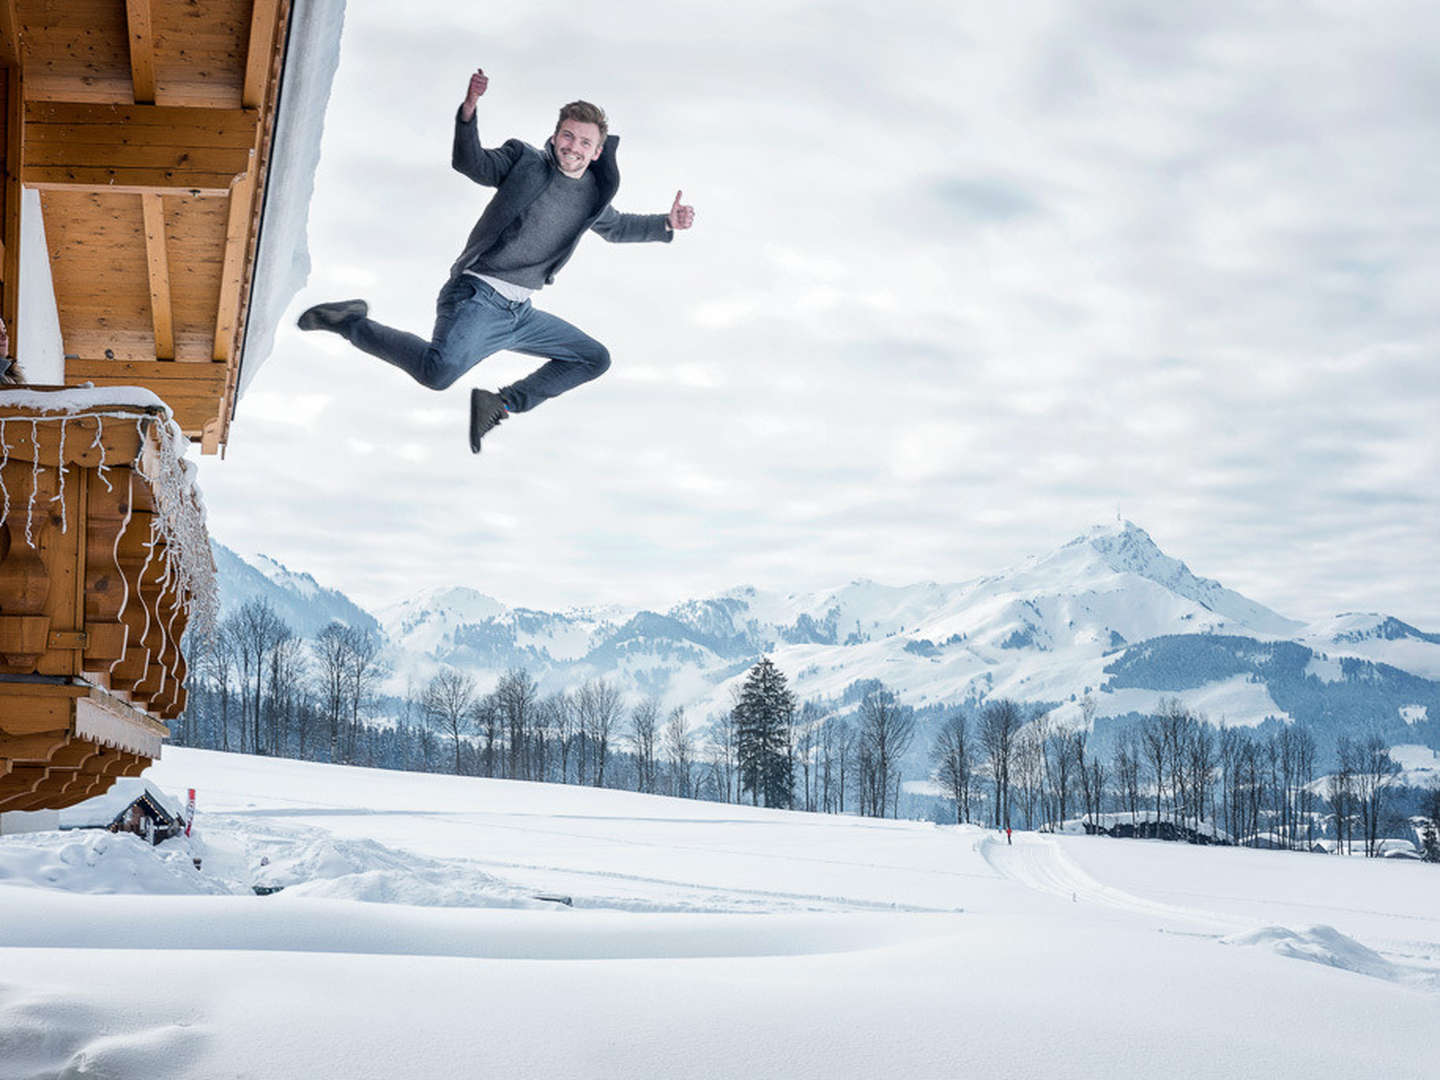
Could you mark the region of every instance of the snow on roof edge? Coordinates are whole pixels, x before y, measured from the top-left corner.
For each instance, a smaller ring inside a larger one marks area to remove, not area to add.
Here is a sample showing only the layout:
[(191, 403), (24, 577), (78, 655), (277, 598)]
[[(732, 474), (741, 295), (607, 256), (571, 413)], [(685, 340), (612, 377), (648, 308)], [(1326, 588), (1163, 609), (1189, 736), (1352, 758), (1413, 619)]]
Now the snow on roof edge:
[(37, 390), (23, 387), (0, 390), (0, 405), (31, 409), (44, 413), (62, 413), (75, 415), (84, 411), (114, 407), (162, 412), (168, 417), (172, 414), (169, 406), (151, 390), (137, 386), (103, 387), (86, 386), (54, 390)]
[(291, 300), (305, 285), (311, 270), (307, 239), (308, 211), (318, 165), (325, 113), (339, 59), (346, 0), (296, 0), (292, 11), (257, 249), (237, 389), (237, 403), (273, 349), (276, 328)]

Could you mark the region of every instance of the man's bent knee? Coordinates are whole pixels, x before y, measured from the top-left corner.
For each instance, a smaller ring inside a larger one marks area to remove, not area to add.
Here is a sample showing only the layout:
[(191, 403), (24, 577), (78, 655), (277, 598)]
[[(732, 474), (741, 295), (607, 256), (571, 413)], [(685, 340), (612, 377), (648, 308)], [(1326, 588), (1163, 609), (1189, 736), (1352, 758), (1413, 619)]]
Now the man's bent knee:
[(587, 366), (589, 370), (589, 378), (594, 379), (604, 374), (611, 367), (611, 357), (607, 348), (597, 342), (593, 351), (587, 355)]
[(445, 390), (455, 383), (465, 371), (458, 365), (447, 363), (442, 353), (432, 348), (427, 354), (419, 372), (415, 376), (416, 380), (426, 387), (433, 390)]

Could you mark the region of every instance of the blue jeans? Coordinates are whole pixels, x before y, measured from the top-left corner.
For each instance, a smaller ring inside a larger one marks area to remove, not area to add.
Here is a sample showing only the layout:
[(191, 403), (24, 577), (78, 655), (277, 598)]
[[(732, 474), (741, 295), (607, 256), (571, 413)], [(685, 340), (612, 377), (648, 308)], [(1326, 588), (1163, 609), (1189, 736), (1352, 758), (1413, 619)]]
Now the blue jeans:
[(353, 321), (347, 326), (345, 336), (357, 347), (394, 365), (428, 388), (445, 389), (485, 358), (503, 349), (544, 358), (548, 361), (522, 380), (496, 391), (511, 412), (525, 412), (546, 400), (605, 373), (611, 363), (607, 348), (565, 320), (533, 308), (529, 300), (512, 303), (482, 281), (470, 275), (458, 275), (443, 287), (437, 300), (437, 317), (430, 342), (366, 318)]

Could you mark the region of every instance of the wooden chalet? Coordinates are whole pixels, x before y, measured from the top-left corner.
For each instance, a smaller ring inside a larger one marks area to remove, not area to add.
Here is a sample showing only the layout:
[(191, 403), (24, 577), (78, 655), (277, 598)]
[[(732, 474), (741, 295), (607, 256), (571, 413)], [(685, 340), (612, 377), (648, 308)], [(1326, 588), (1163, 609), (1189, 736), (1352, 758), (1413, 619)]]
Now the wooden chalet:
[(263, 288), (256, 275), (282, 88), (299, 61), (286, 55), (297, 11), (339, 4), (334, 0), (0, 0), (0, 309), (10, 370), (0, 386), (0, 811), (64, 808), (104, 791), (120, 776), (135, 776), (149, 764), (186, 702), (183, 633), (213, 612), (213, 564), (192, 465), (182, 457), (191, 441), (208, 455), (222, 451), (234, 415), (254, 298)]

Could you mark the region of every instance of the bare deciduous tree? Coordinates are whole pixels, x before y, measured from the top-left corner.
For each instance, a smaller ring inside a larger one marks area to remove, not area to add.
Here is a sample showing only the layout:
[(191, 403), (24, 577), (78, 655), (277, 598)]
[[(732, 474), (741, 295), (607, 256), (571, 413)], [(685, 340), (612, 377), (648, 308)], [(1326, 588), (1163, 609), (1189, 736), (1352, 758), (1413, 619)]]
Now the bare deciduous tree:
[(944, 788), (955, 803), (956, 823), (968, 823), (970, 816), (970, 791), (974, 768), (968, 725), (963, 714), (957, 713), (948, 719), (941, 728), (933, 753), (937, 782)]
[(866, 762), (867, 782), (861, 781), (869, 792), (866, 809), (874, 816), (884, 817), (890, 807), (890, 784), (899, 762), (914, 740), (915, 722), (913, 711), (899, 703), (892, 691), (882, 688), (868, 692), (862, 699), (859, 715), (862, 760)]
[(688, 728), (683, 708), (675, 708), (669, 715), (665, 723), (663, 734), (664, 747), (670, 770), (671, 794), (683, 798), (691, 797), (693, 793), (691, 771), (695, 753), (694, 737)]
[(992, 815), (994, 827), (1010, 827), (1010, 773), (1014, 740), (1021, 723), (1021, 714), (1018, 704), (1008, 699), (998, 699), (987, 704), (981, 715), (980, 730), (980, 743), (984, 751), (987, 769), (993, 782), (994, 798)]
[(469, 732), (476, 696), (475, 682), (472, 676), (447, 667), (436, 673), (426, 686), (421, 703), (422, 711), (431, 728), (452, 741), (455, 775), (461, 774), (461, 737)]
[(604, 775), (612, 740), (622, 709), (620, 692), (604, 680), (596, 679), (588, 682), (579, 691), (577, 702), (582, 737), (588, 738), (594, 766), (593, 781), (595, 787), (604, 787)]
[(353, 761), (362, 710), (369, 704), (370, 698), (384, 673), (380, 657), (381, 645), (379, 638), (372, 631), (348, 627), (346, 634), (348, 653), (346, 672), (348, 702), (350, 713), (344, 756), (346, 761)]
[(660, 727), (660, 705), (657, 699), (651, 697), (643, 700), (632, 710), (629, 737), (636, 767), (636, 790), (643, 793), (653, 793), (656, 789), (656, 767), (657, 749)]
[(501, 678), (493, 693), (502, 718), (507, 746), (505, 775), (513, 780), (529, 777), (529, 743), (539, 691), (525, 668), (512, 668)]
[(1354, 774), (1357, 807), (1360, 813), (1366, 853), (1368, 857), (1380, 856), (1379, 832), (1383, 816), (1383, 805), (1388, 790), (1394, 783), (1401, 769), (1390, 756), (1387, 744), (1379, 734), (1371, 733), (1358, 747), (1358, 765)]

